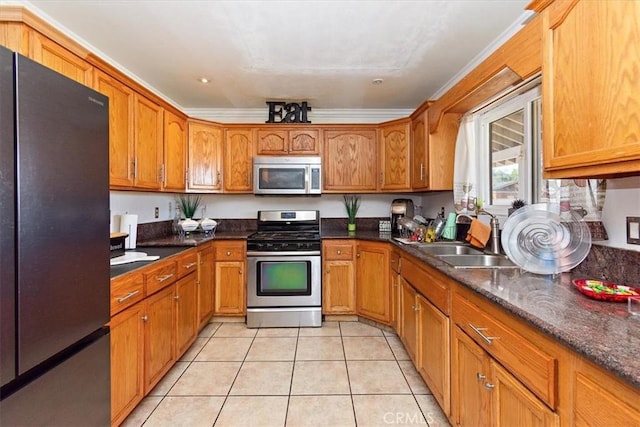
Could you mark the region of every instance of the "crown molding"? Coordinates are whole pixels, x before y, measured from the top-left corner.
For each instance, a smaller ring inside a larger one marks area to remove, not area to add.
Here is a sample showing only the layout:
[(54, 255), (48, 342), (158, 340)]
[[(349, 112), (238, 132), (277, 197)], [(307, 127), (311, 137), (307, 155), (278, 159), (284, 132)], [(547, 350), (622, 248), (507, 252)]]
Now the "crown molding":
[[(409, 117), (414, 110), (410, 109), (319, 109), (313, 108), (308, 117), (311, 122), (317, 124), (356, 123), (379, 123), (392, 120)], [(190, 117), (213, 121), (221, 123), (264, 123), (268, 118), (268, 110), (266, 106), (262, 108), (233, 109), (217, 108), (189, 108), (183, 110)]]
[(512, 24), (464, 67), (455, 75), (441, 88), (430, 97), (427, 99), (438, 99), (474, 69), (483, 61), (505, 43), (533, 18), (537, 14), (534, 12), (529, 10), (521, 14), (516, 21)]

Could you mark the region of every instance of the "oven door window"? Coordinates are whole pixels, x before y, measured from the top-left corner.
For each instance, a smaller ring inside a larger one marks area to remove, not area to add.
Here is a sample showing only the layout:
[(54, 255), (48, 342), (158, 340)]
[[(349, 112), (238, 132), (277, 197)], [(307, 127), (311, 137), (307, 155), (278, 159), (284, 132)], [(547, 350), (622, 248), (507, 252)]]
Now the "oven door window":
[(305, 177), (306, 171), (304, 167), (296, 168), (259, 168), (259, 188), (263, 190), (305, 190)]
[(311, 295), (311, 261), (259, 261), (257, 264), (258, 271), (257, 278), (257, 294), (260, 296), (276, 296), (299, 295)]

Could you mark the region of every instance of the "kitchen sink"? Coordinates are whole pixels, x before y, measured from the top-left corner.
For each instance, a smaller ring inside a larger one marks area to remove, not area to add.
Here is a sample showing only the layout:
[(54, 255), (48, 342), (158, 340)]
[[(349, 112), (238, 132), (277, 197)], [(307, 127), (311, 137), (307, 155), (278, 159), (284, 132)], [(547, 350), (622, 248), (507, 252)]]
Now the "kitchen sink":
[(492, 255), (479, 253), (481, 254), (442, 255), (436, 256), (440, 259), (454, 268), (520, 268), (515, 264), (507, 257), (503, 255)]
[(434, 243), (432, 244), (423, 244), (419, 246), (419, 249), (424, 252), (433, 255), (482, 255), (481, 251), (470, 246), (459, 244), (440, 244)]

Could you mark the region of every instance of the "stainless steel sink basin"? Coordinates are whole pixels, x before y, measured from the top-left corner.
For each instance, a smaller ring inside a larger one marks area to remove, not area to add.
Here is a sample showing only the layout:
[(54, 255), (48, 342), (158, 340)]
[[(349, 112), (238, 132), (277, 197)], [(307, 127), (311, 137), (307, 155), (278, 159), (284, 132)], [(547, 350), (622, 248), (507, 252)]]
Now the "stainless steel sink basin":
[(470, 255), (468, 254), (464, 254), (460, 255), (441, 255), (437, 257), (455, 268), (517, 268), (519, 267), (505, 256), (501, 255), (477, 254)]
[(483, 253), (482, 252), (469, 246), (457, 244), (424, 244), (419, 246), (420, 250), (429, 254), (436, 255), (467, 255), (471, 254), (480, 255)]

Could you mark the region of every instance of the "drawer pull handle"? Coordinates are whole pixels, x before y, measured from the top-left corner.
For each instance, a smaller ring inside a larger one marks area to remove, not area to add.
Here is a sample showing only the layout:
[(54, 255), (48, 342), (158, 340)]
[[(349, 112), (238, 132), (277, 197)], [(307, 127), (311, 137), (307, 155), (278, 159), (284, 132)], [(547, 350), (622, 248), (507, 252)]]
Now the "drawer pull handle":
[(478, 372), (476, 376), (478, 381), (482, 381), (482, 380), (486, 379), (486, 376)]
[(341, 250), (337, 250), (337, 255), (341, 255), (342, 254)]
[(489, 328), (483, 328), (475, 327), (473, 324), (469, 323), (469, 327), (481, 337), (487, 344), (492, 344), (493, 339), (497, 339), (500, 337), (491, 337), (484, 334), (483, 331), (485, 331)]
[(495, 387), (495, 385), (491, 383), (488, 383), (488, 382), (484, 384), (484, 387), (488, 390), (493, 390)]
[(185, 265), (184, 266), (185, 269), (189, 269), (197, 265), (197, 262), (193, 262)]
[(228, 250), (226, 253), (226, 256), (230, 256), (231, 254), (230, 250), (229, 252)]
[(173, 274), (166, 274), (168, 275), (159, 276), (155, 279), (159, 282), (163, 282), (173, 277)]
[(136, 290), (122, 297), (118, 298), (118, 303), (121, 303), (131, 298), (139, 293), (139, 290)]

